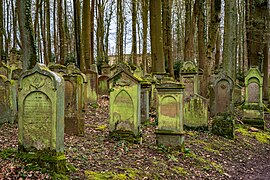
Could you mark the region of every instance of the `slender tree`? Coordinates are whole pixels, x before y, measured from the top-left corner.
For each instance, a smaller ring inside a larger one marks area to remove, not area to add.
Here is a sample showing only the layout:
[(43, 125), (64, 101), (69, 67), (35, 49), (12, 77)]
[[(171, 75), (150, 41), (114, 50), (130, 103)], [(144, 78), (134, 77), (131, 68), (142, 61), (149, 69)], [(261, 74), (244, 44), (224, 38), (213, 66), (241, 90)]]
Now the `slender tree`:
[(167, 63), (169, 75), (172, 77), (174, 77), (173, 61), (172, 56), (172, 34), (171, 13), (172, 13), (171, 11), (172, 1), (170, 0), (162, 0), (162, 13), (163, 35), (163, 39), (164, 57), (165, 63)]
[(151, 44), (151, 48), (152, 68), (152, 72), (155, 73), (165, 73), (165, 65), (163, 47), (162, 27), (161, 15), (161, 0), (150, 0), (150, 28)]
[(132, 0), (132, 60), (133, 64), (137, 65), (138, 67), (139, 63), (138, 65), (137, 52), (137, 25), (136, 27), (137, 21), (137, 0)]
[(4, 29), (3, 24), (3, 0), (0, 0), (0, 61), (2, 61), (2, 59), (4, 51), (3, 37), (4, 33), (3, 34)]
[(23, 61), (23, 70), (26, 70), (34, 67), (37, 61), (36, 47), (34, 41), (33, 29), (31, 13), (31, 0), (19, 0), (21, 1), (17, 1), (18, 12), (19, 20), (19, 24), (21, 39), (22, 43)]
[(236, 7), (236, 2), (235, 0), (225, 1), (225, 16), (224, 35), (223, 55), (223, 63), (224, 71), (228, 74), (226, 75), (230, 76), (234, 81), (236, 77), (236, 44), (236, 20), (237, 16)]
[(82, 31), (82, 44), (83, 54), (84, 60), (81, 60), (81, 62), (84, 61), (86, 68), (86, 69), (90, 69), (90, 65), (91, 49), (91, 36), (90, 29), (91, 31), (90, 22), (90, 18), (91, 14), (90, 7), (90, 0), (85, 0), (83, 1), (82, 18), (82, 22), (83, 26)]
[(142, 32), (143, 30), (143, 35), (142, 39), (143, 43), (142, 58), (144, 72), (148, 72), (148, 68), (147, 53), (147, 41), (148, 25), (148, 21), (149, 1), (147, 0), (141, 0), (142, 6), (142, 18), (143, 28)]

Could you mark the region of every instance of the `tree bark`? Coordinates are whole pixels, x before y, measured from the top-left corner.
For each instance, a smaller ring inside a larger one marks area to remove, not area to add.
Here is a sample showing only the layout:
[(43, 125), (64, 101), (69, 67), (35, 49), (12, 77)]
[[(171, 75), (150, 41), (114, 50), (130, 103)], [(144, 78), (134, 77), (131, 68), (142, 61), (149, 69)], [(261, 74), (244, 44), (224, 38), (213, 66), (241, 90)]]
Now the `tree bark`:
[(132, 59), (133, 65), (134, 63), (137, 67), (139, 64), (137, 58), (137, 29), (136, 31), (137, 25), (136, 27), (137, 21), (137, 0), (132, 0)]
[(232, 1), (226, 1), (225, 4), (225, 17), (224, 32), (224, 36), (223, 55), (223, 66), (225, 73), (235, 81), (236, 77), (236, 20), (237, 16), (236, 7), (236, 1), (234, 0), (230, 0)]
[(161, 22), (161, 0), (150, 0), (150, 29), (151, 43), (151, 47), (152, 67), (152, 72), (155, 73), (165, 73), (165, 65), (163, 47), (162, 27)]
[(19, 4), (17, 4), (18, 10), (19, 24), (20, 32), (22, 44), (23, 58), (23, 70), (25, 70), (30, 69), (34, 67), (37, 61), (36, 46), (35, 48), (34, 40), (33, 29), (31, 13), (31, 0), (21, 0), (16, 2)]

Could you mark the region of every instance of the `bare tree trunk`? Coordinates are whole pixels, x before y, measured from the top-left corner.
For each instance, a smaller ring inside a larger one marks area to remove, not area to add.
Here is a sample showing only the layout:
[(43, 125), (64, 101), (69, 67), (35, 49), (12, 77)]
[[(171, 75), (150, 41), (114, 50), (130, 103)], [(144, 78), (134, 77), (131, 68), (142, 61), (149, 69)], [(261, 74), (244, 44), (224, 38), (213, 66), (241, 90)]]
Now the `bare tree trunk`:
[(138, 66), (139, 64), (137, 58), (137, 31), (136, 32), (137, 25), (136, 27), (137, 19), (137, 0), (132, 0), (132, 60), (133, 64), (134, 64)]
[(148, 24), (148, 11), (149, 1), (147, 0), (142, 0), (142, 15), (143, 31), (142, 29), (143, 33), (143, 38), (142, 36), (143, 42), (143, 46), (142, 59), (144, 72), (148, 72), (149, 66), (148, 68), (147, 53), (147, 40)]
[(57, 19), (56, 21), (57, 14), (56, 16), (57, 12), (57, 8), (56, 10), (57, 6), (57, 0), (54, 0), (54, 4), (53, 15), (54, 22), (53, 20), (54, 24), (54, 48), (55, 62), (58, 63), (59, 63), (58, 52), (59, 48), (58, 47), (58, 35), (57, 31), (58, 33), (57, 24)]
[(172, 29), (171, 20), (171, 0), (162, 0), (163, 5), (162, 6), (162, 13), (163, 31), (163, 40), (164, 56), (165, 64), (167, 63), (169, 74), (172, 77), (174, 77), (173, 61), (172, 56), (172, 37), (171, 33)]
[(18, 12), (19, 20), (20, 33), (22, 42), (23, 58), (23, 70), (25, 70), (30, 69), (34, 67), (37, 61), (37, 57), (36, 50), (34, 43), (33, 28), (32, 24), (31, 11), (31, 0), (19, 0), (21, 1), (17, 1)]
[(86, 69), (90, 69), (90, 65), (91, 49), (91, 36), (90, 29), (91, 31), (90, 22), (90, 18), (91, 14), (90, 7), (90, 0), (84, 0), (83, 2), (82, 19), (83, 28), (82, 29), (82, 47), (84, 55), (83, 54), (84, 59), (80, 61), (82, 62), (80, 63), (84, 62), (85, 63), (85, 67)]
[(79, 68), (80, 66), (80, 70), (83, 71), (86, 69), (85, 60), (84, 62), (84, 57), (82, 57), (83, 52), (82, 54), (81, 41), (81, 30), (80, 25), (81, 27), (80, 18), (80, 2), (79, 0), (75, 0), (73, 1), (74, 9), (74, 16), (75, 22), (74, 20), (75, 27), (75, 31), (76, 47), (77, 63)]
[(118, 58), (118, 62), (123, 62), (124, 58), (123, 60), (123, 50), (124, 34), (124, 26), (123, 9), (123, 0), (117, 0), (117, 44), (116, 42), (117, 50)]
[(60, 64), (64, 65), (65, 61), (65, 34), (64, 30), (63, 15), (63, 2), (62, 0), (58, 0), (58, 23), (59, 31), (60, 47)]
[(232, 1), (226, 1), (225, 4), (225, 17), (224, 34), (224, 38), (223, 57), (223, 65), (225, 73), (229, 76), (235, 81), (236, 75), (236, 20), (237, 16), (236, 9), (236, 1), (234, 0), (230, 0)]
[[(91, 37), (90, 35), (91, 38), (90, 49), (90, 62), (89, 60), (90, 65), (95, 63), (94, 60), (94, 16), (95, 4), (95, 0), (92, 0), (91, 7), (90, 26), (90, 31), (91, 29), (90, 33)], [(103, 42), (103, 39), (102, 40)]]
[(50, 22), (51, 24), (50, 17), (50, 0), (46, 0), (45, 3), (45, 13), (46, 19), (45, 17), (46, 25), (46, 30), (47, 46), (47, 52), (48, 52), (47, 54), (49, 62), (52, 60), (51, 42), (51, 34), (50, 29), (51, 27)]
[(163, 47), (162, 27), (161, 22), (161, 0), (150, 0), (150, 29), (151, 43), (151, 47), (152, 67), (152, 72), (155, 73), (165, 73), (165, 65)]
[(2, 57), (4, 53), (4, 49), (3, 45), (4, 47), (3, 40), (3, 34), (4, 36), (3, 29), (4, 31), (3, 22), (3, 0), (0, 0), (0, 62), (3, 60)]

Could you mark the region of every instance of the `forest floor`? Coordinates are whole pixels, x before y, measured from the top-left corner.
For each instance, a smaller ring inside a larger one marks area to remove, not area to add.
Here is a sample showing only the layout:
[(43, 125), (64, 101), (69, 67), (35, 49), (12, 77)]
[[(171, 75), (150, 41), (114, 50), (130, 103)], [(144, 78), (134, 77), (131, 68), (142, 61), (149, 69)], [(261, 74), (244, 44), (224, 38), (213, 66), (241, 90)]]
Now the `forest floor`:
[(108, 125), (108, 111), (109, 104), (107, 99), (99, 99), (99, 107), (90, 107), (85, 114), (85, 135), (81, 137), (65, 135), (65, 153), (68, 164), (74, 169), (65, 175), (53, 173), (38, 166), (37, 164), (24, 161), (16, 156), (17, 148), (17, 124), (3, 124), (0, 128), (0, 179), (103, 179), (212, 179), (270, 179), (270, 117), (266, 114), (267, 130), (255, 132), (252, 128), (237, 124), (235, 140), (230, 140), (214, 135), (209, 132), (187, 131), (185, 139), (185, 146), (186, 150), (184, 153), (176, 150), (156, 145), (155, 136), (155, 127), (150, 124), (142, 126), (143, 139), (142, 144), (134, 144), (123, 141), (115, 141), (109, 138)]

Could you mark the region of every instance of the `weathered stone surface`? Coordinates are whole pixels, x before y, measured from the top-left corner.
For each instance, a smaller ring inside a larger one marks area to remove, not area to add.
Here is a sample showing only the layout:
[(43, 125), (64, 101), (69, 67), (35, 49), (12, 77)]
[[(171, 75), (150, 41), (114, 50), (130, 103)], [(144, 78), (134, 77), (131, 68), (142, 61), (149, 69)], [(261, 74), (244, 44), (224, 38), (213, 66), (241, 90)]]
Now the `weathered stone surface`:
[(21, 55), (20, 51), (15, 48), (12, 48), (10, 51), (10, 52), (8, 56), (7, 65), (12, 68), (16, 69), (17, 68), (22, 69), (22, 66)]
[(10, 68), (5, 64), (1, 61), (0, 62), (0, 75), (4, 75), (5, 76), (9, 79), (11, 78), (9, 78), (10, 72)]
[(142, 123), (146, 122), (149, 118), (150, 104), (151, 85), (151, 83), (147, 81), (141, 83), (141, 97), (140, 95), (141, 101), (141, 121)]
[(141, 123), (140, 110), (140, 104), (141, 106), (140, 100), (141, 86), (137, 78), (128, 73), (123, 70), (119, 72), (112, 77), (108, 80), (109, 84), (110, 92), (110, 113), (109, 128), (110, 132), (113, 136), (117, 135), (121, 136), (121, 134), (131, 134), (134, 138), (138, 138), (140, 135), (140, 127)]
[(50, 63), (48, 66), (48, 68), (52, 71), (56, 72), (62, 75), (64, 74), (68, 74), (68, 70), (66, 66), (60, 64)]
[(157, 140), (157, 144), (162, 144), (168, 146), (178, 146), (183, 148), (184, 136), (183, 124), (184, 122), (184, 85), (173, 82), (165, 78), (161, 82), (161, 84), (156, 85), (158, 100), (158, 127), (155, 133)]
[(19, 80), (18, 107), (18, 113), (19, 121), (18, 119), (19, 136), (18, 134), (19, 142), (19, 148), (25, 151), (41, 151), (64, 152), (64, 91), (65, 93), (64, 85), (64, 81), (62, 77), (51, 71), (44, 65), (37, 63), (35, 67), (31, 70), (25, 71), (21, 76)]
[(249, 124), (253, 125), (253, 126), (258, 128), (265, 129), (264, 110), (262, 98), (263, 77), (259, 70), (256, 68), (250, 68), (245, 77), (245, 102), (243, 106), (242, 105), (243, 111), (243, 122)]
[[(98, 103), (97, 102), (98, 94), (98, 75), (97, 71), (89, 70), (87, 70), (83, 72), (86, 76), (87, 80), (87, 97), (86, 102), (92, 104)], [(95, 69), (94, 67), (93, 69)]]
[(213, 134), (215, 134), (229, 138), (234, 139), (234, 120), (232, 115), (233, 105), (233, 101), (232, 103), (233, 97), (234, 81), (228, 76), (223, 72), (221, 71), (215, 78), (214, 76), (214, 81), (212, 85), (210, 97), (210, 114), (213, 118), (212, 126), (212, 130)]
[(82, 116), (83, 102), (83, 95), (84, 97), (83, 90), (83, 81), (80, 75), (74, 74), (66, 74), (68, 75), (63, 75), (65, 82), (65, 133), (72, 135), (83, 135), (84, 133), (84, 120)]
[(104, 75), (100, 75), (102, 76), (99, 76), (98, 81), (98, 94), (102, 96), (103, 95), (109, 95), (109, 87), (108, 82), (109, 76)]
[(221, 72), (221, 73), (216, 76), (212, 85), (210, 97), (210, 114), (211, 116), (215, 116), (219, 114), (229, 113), (230, 114), (232, 110), (233, 106), (232, 101), (232, 92), (234, 87), (234, 83), (232, 79), (226, 75)]
[(184, 126), (188, 128), (197, 129), (208, 129), (208, 100), (200, 95), (194, 94), (195, 95), (191, 96), (187, 99), (185, 99), (184, 116)]
[(12, 90), (14, 83), (13, 81), (8, 80), (6, 76), (0, 75), (0, 124), (2, 124), (8, 122), (12, 123), (15, 121), (16, 117), (16, 110), (13, 109), (15, 108), (14, 105), (15, 105), (13, 101)]

